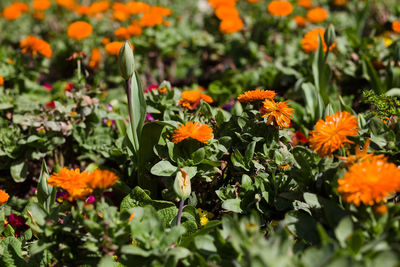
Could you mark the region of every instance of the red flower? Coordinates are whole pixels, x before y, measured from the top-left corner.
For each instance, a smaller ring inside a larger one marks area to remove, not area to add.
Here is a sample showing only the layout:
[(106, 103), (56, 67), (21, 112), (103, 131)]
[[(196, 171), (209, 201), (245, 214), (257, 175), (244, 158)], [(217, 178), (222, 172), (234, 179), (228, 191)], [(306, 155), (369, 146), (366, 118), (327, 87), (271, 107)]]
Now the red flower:
[(292, 146), (296, 146), (299, 143), (308, 143), (309, 140), (308, 140), (302, 132), (298, 131), (296, 131), (293, 135), (291, 139), (291, 142)]
[(15, 232), (15, 236), (19, 237), (21, 234), (22, 233), (29, 229), (29, 227), (26, 223), (26, 219), (22, 216), (19, 216), (13, 213), (9, 215), (8, 220), (8, 224), (9, 224), (14, 227)]
[(46, 103), (46, 109), (55, 109), (56, 107), (55, 102), (54, 101), (50, 101)]

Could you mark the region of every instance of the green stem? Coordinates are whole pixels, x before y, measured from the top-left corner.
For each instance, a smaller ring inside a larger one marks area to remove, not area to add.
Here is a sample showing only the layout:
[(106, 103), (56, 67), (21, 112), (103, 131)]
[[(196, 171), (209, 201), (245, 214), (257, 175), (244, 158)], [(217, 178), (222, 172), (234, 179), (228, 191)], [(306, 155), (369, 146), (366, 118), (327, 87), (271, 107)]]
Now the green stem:
[(181, 200), (179, 206), (179, 208), (177, 216), (177, 225), (180, 225), (181, 223), (182, 211), (183, 213), (184, 200)]
[(78, 80), (80, 83), (81, 77), (81, 60), (79, 57), (77, 60), (77, 70), (78, 74), (77, 72), (78, 76)]
[(135, 123), (134, 118), (133, 105), (131, 97), (131, 78), (127, 80), (125, 80), (125, 84), (126, 92), (128, 100), (128, 104), (130, 120), (131, 127), (134, 145), (135, 152), (137, 155), (139, 147), (139, 142), (136, 130), (135, 129)]

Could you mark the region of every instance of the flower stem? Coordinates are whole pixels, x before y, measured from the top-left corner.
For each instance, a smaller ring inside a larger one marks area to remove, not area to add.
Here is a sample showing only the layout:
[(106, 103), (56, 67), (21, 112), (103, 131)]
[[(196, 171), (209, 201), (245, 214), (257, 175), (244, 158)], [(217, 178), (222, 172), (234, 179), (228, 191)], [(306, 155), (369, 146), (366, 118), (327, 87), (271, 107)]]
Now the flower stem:
[(137, 153), (138, 152), (139, 144), (137, 133), (135, 129), (135, 123), (134, 118), (133, 105), (131, 97), (132, 92), (131, 91), (131, 80), (133, 78), (131, 78), (127, 80), (125, 80), (126, 95), (127, 93), (128, 102), (129, 114), (131, 127), (134, 145), (135, 153)]
[(181, 220), (184, 203), (184, 200), (181, 200), (179, 206), (179, 208), (177, 216), (177, 225), (180, 225), (181, 224)]

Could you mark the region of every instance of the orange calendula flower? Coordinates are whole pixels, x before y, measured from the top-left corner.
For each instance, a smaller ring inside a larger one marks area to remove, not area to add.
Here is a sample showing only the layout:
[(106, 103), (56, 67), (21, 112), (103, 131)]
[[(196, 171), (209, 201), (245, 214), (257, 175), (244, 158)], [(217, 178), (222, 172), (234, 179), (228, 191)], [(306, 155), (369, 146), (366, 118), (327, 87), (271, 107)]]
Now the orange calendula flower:
[(307, 19), (301, 16), (295, 16), (294, 19), (295, 23), (296, 21), (297, 26), (302, 27), (304, 27), (306, 25), (307, 21)]
[(318, 153), (320, 157), (331, 155), (335, 151), (343, 147), (344, 143), (354, 143), (346, 138), (349, 136), (357, 135), (359, 129), (358, 124), (357, 118), (353, 115), (346, 111), (341, 112), (337, 111), (336, 114), (326, 116), (325, 121), (321, 119), (317, 122), (315, 126), (315, 130), (311, 131), (311, 135), (309, 139), (311, 148)]
[(344, 157), (338, 156), (336, 157), (344, 161), (346, 166), (350, 166), (354, 164), (371, 158), (375, 154), (368, 153), (369, 146), (370, 142), (370, 139), (368, 138), (362, 150), (360, 150), (360, 146), (358, 144), (356, 147), (355, 151), (355, 155), (349, 155), (348, 157)]
[(230, 7), (234, 7), (236, 4), (236, 0), (208, 0), (208, 1), (212, 8), (216, 9), (217, 8), (223, 6)]
[(91, 35), (93, 30), (92, 26), (88, 23), (84, 21), (77, 21), (73, 23), (72, 23), (68, 26), (67, 33), (70, 39), (79, 40), (86, 38)]
[(197, 107), (201, 100), (202, 100), (208, 103), (212, 103), (213, 101), (211, 97), (207, 95), (200, 93), (202, 92), (191, 90), (187, 90), (189, 91), (183, 91), (181, 95), (181, 99), (179, 101), (179, 105), (182, 107), (190, 109), (194, 109)]
[(400, 21), (394, 21), (392, 24), (392, 28), (394, 32), (399, 33), (400, 33)]
[(389, 195), (400, 190), (400, 170), (395, 164), (387, 162), (386, 159), (379, 156), (375, 156), (367, 160), (366, 160), (352, 166), (342, 179), (338, 179), (338, 191), (341, 195), (344, 201), (355, 204), (358, 207), (362, 202), (362, 204), (370, 206), (384, 202)]
[[(314, 52), (318, 50), (319, 40), (318, 36), (320, 36), (322, 42), (323, 48), (326, 53), (327, 49), (327, 46), (325, 41), (324, 38), (325, 29), (321, 28), (317, 28), (306, 33), (301, 42), (301, 45), (304, 52), (309, 53)], [(335, 49), (337, 41), (335, 41), (329, 48), (329, 50)]]
[(128, 26), (127, 29), (130, 35), (136, 36), (140, 36), (142, 33), (142, 28), (135, 23), (132, 23), (132, 25)]
[(159, 89), (158, 88), (158, 93), (159, 91), (162, 95), (163, 94), (167, 92), (167, 87), (163, 87)]
[(348, 0), (335, 0), (333, 1), (334, 5), (338, 6), (342, 6), (347, 4)]
[(268, 6), (267, 9), (270, 14), (274, 16), (286, 16), (290, 15), (293, 11), (293, 7), (291, 3), (287, 1), (283, 0), (274, 0), (276, 1), (271, 1)]
[(57, 5), (58, 5), (65, 8), (66, 9), (72, 11), (76, 5), (76, 4), (75, 0), (56, 0)]
[[(125, 42), (119, 42), (113, 41), (115, 42), (111, 42), (105, 45), (105, 49), (107, 53), (107, 54), (112, 55), (118, 55), (120, 50), (124, 43)], [(132, 49), (134, 49), (133, 45), (131, 45)]]
[(8, 201), (9, 197), (9, 194), (4, 191), (5, 190), (0, 190), (0, 206), (4, 204), (4, 203)]
[(141, 13), (145, 13), (149, 11), (150, 10), (150, 6), (146, 3), (137, 1), (132, 1), (127, 4), (127, 8), (132, 15), (136, 15)]
[(75, 8), (75, 12), (78, 14), (83, 15), (87, 15), (89, 13), (90, 9), (88, 6), (79, 6)]
[(309, 21), (313, 23), (317, 23), (322, 22), (326, 20), (328, 16), (328, 12), (325, 9), (321, 8), (313, 8), (307, 12), (306, 16)]
[(92, 189), (87, 187), (87, 182), (92, 178), (90, 173), (86, 171), (81, 173), (79, 169), (71, 170), (66, 168), (62, 168), (59, 172), (51, 175), (47, 182), (50, 185), (59, 187), (67, 191), (69, 195), (69, 200), (71, 201), (79, 199), (82, 199), (91, 193)]
[(20, 2), (16, 2), (4, 8), (3, 13), (4, 18), (8, 20), (14, 20), (18, 18), (23, 14), (21, 13), (25, 13), (29, 11), (29, 6), (25, 3)]
[(119, 27), (121, 28), (116, 29), (114, 32), (115, 37), (119, 39), (129, 39), (131, 35), (128, 29), (129, 28), (123, 27)]
[(86, 183), (89, 188), (94, 189), (98, 188), (101, 189), (105, 189), (114, 185), (118, 180), (118, 176), (114, 175), (116, 174), (110, 171), (97, 169), (91, 173), (90, 178)]
[(130, 16), (131, 14), (127, 7), (124, 3), (116, 2), (118, 3), (114, 3), (112, 7), (113, 11), (113, 18), (119, 21), (123, 21), (127, 20)]
[(208, 124), (203, 124), (199, 122), (187, 122), (186, 124), (182, 124), (178, 129), (174, 131), (174, 134), (172, 138), (172, 142), (176, 144), (188, 138), (192, 138), (197, 140), (203, 143), (206, 143), (213, 138), (213, 136), (212, 132), (213, 132), (212, 128), (207, 125)]
[(267, 120), (267, 124), (269, 124), (273, 123), (274, 126), (277, 126), (281, 128), (285, 128), (289, 127), (290, 121), (293, 116), (294, 111), (295, 110), (289, 107), (288, 107), (287, 103), (288, 101), (276, 103), (274, 100), (270, 99), (266, 99), (263, 103), (263, 105), (260, 110), (261, 116), (263, 118), (268, 117)]
[(0, 86), (4, 84), (4, 80), (3, 76), (0, 75)]
[(301, 6), (305, 8), (311, 8), (312, 6), (313, 5), (311, 0), (297, 0), (297, 5)]
[(222, 19), (227, 19), (235, 17), (235, 18), (239, 17), (239, 13), (235, 7), (229, 7), (221, 6), (223, 7), (219, 7), (215, 10), (215, 14), (219, 19), (224, 20)]
[(45, 41), (34, 36), (27, 36), (26, 39), (21, 41), (20, 44), (23, 53), (27, 53), (29, 52), (33, 54), (34, 56), (38, 53), (48, 58), (50, 58), (52, 54), (52, 50), (49, 44)]
[(239, 31), (243, 29), (243, 22), (241, 18), (239, 17), (231, 17), (222, 20), (219, 27), (220, 32), (224, 34), (231, 34)]
[(109, 2), (107, 1), (96, 1), (98, 2), (94, 2), (89, 6), (89, 10), (88, 15), (92, 15), (90, 16), (96, 15), (100, 13), (102, 13), (108, 10), (110, 6)]
[(247, 91), (238, 96), (238, 100), (243, 103), (248, 103), (258, 101), (263, 101), (266, 99), (273, 99), (276, 95), (276, 93), (274, 91), (270, 90), (265, 90), (257, 88), (257, 89), (249, 91)]
[(92, 51), (90, 59), (89, 66), (92, 69), (97, 69), (99, 67), (101, 60), (101, 53), (99, 48), (93, 48)]
[(50, 8), (51, 4), (50, 0), (34, 0), (33, 2), (33, 6), (34, 10), (38, 11), (42, 11), (46, 10)]

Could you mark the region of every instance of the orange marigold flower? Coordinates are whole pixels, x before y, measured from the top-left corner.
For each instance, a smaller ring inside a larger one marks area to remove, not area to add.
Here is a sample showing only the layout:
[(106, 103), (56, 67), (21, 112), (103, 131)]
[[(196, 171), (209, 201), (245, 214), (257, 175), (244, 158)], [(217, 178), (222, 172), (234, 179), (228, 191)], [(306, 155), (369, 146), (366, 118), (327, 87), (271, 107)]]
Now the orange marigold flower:
[(247, 91), (238, 96), (238, 100), (243, 103), (248, 103), (258, 101), (263, 101), (266, 99), (273, 99), (276, 95), (276, 93), (274, 91), (270, 90), (265, 90), (257, 88), (257, 89), (249, 91)]
[(243, 29), (243, 22), (241, 18), (239, 17), (230, 17), (232, 18), (227, 18), (222, 20), (219, 27), (220, 32), (224, 34), (231, 34), (239, 31)]
[(67, 33), (69, 37), (70, 38), (76, 40), (81, 40), (91, 35), (93, 30), (92, 26), (88, 23), (84, 21), (77, 21), (72, 23), (68, 26)]
[(108, 10), (110, 6), (109, 2), (107, 1), (97, 1), (99, 2), (94, 2), (89, 6), (89, 10), (88, 15), (92, 15), (91, 16), (101, 13), (102, 13)]
[(21, 13), (27, 12), (29, 11), (29, 7), (27, 4), (20, 2), (16, 2), (6, 7), (3, 11), (4, 18), (8, 20), (14, 20), (18, 18), (23, 14)]
[(110, 38), (104, 37), (103, 39), (102, 37), (101, 43), (102, 45), (106, 45), (106, 44), (110, 43), (111, 39), (110, 41)]
[(375, 156), (367, 160), (366, 160), (352, 166), (342, 179), (338, 179), (338, 191), (342, 196), (343, 200), (349, 203), (354, 203), (357, 207), (362, 203), (370, 206), (384, 202), (389, 195), (400, 190), (400, 171), (395, 164), (387, 162), (385, 158)]
[(182, 107), (190, 109), (194, 109), (197, 107), (201, 100), (202, 100), (208, 103), (212, 103), (213, 101), (211, 97), (207, 95), (200, 93), (202, 92), (191, 90), (186, 90), (188, 91), (183, 91), (181, 94), (181, 98), (179, 101), (179, 105)]
[(101, 53), (99, 48), (93, 48), (92, 51), (90, 59), (89, 66), (92, 69), (97, 69), (99, 67), (101, 60)]
[(263, 105), (261, 109), (260, 108), (261, 118), (268, 117), (267, 121), (267, 125), (273, 123), (274, 126), (277, 126), (281, 128), (285, 128), (289, 127), (290, 121), (293, 116), (294, 110), (294, 109), (288, 107), (287, 102), (288, 104), (288, 101), (276, 103), (274, 100), (270, 99), (266, 99), (263, 103)]
[(157, 25), (161, 25), (163, 20), (163, 18), (161, 14), (149, 12), (144, 14), (143, 15), (140, 19), (139, 24), (142, 27), (153, 27)]
[(333, 1), (334, 5), (338, 6), (342, 6), (347, 4), (348, 0), (335, 0)]
[(33, 18), (38, 19), (36, 20), (41, 20), (45, 19), (45, 13), (42, 11), (34, 11), (33, 14)]
[(159, 92), (162, 94), (166, 93), (167, 91), (167, 87), (161, 87), (163, 88), (159, 88), (158, 91)]
[(252, 3), (257, 3), (261, 1), (262, 0), (247, 0), (247, 2)]
[(344, 143), (354, 143), (346, 138), (349, 136), (357, 135), (359, 129), (358, 124), (357, 118), (353, 115), (346, 111), (341, 112), (337, 111), (336, 114), (326, 116), (325, 121), (321, 119), (317, 122), (315, 126), (315, 130), (311, 131), (311, 136), (309, 139), (311, 148), (318, 153), (321, 158), (327, 155), (331, 155), (335, 151), (343, 147)]
[(129, 39), (131, 35), (128, 29), (129, 28), (123, 27), (119, 27), (121, 28), (116, 29), (114, 32), (115, 37), (119, 39)]
[(235, 18), (239, 18), (239, 13), (235, 7), (231, 7), (221, 6), (223, 7), (219, 7), (215, 10), (215, 14), (219, 19), (224, 20), (222, 19), (227, 19), (235, 17)]
[(9, 194), (4, 191), (5, 190), (0, 190), (0, 206), (4, 204), (4, 203), (8, 201), (9, 197)]
[[(318, 50), (319, 40), (318, 36), (320, 36), (322, 42), (323, 48), (326, 53), (327, 49), (327, 46), (325, 41), (324, 38), (325, 29), (321, 28), (317, 28), (317, 29), (312, 30), (305, 34), (301, 42), (301, 44), (303, 51), (307, 53), (314, 52)], [(329, 50), (335, 49), (337, 41), (335, 41), (329, 48)]]
[(394, 32), (399, 33), (400, 33), (400, 21), (394, 21), (392, 24), (392, 28)]
[(328, 12), (325, 9), (321, 8), (313, 8), (307, 12), (306, 16), (309, 21), (313, 23), (317, 23), (322, 22), (326, 20), (328, 16)]
[(216, 9), (217, 8), (222, 6), (229, 7), (234, 7), (236, 4), (236, 0), (208, 0), (208, 1), (212, 8)]
[(137, 1), (131, 1), (133, 2), (129, 2), (126, 6), (130, 13), (134, 15), (142, 13), (146, 13), (147, 12), (150, 10), (150, 6), (146, 3)]
[(360, 150), (360, 146), (358, 144), (356, 147), (355, 151), (355, 155), (349, 155), (348, 157), (344, 157), (338, 156), (336, 157), (344, 161), (346, 166), (350, 166), (354, 164), (371, 158), (371, 157), (375, 155), (373, 154), (368, 153), (369, 146), (370, 142), (370, 140), (371, 139), (367, 138), (366, 142), (362, 150)]
[(66, 168), (62, 168), (59, 172), (51, 175), (47, 182), (50, 185), (59, 187), (67, 191), (69, 195), (69, 200), (71, 201), (79, 199), (82, 199), (91, 193), (92, 189), (87, 187), (87, 182), (92, 179), (91, 174), (86, 171), (81, 173), (79, 169), (71, 170)]
[(136, 24), (137, 23), (133, 24), (127, 27), (127, 29), (130, 35), (136, 36), (140, 36), (142, 33), (142, 28), (138, 25)]
[(287, 1), (283, 0), (273, 0), (275, 1), (271, 1), (268, 6), (267, 9), (270, 14), (274, 16), (287, 16), (291, 14), (293, 10), (293, 7), (291, 3)]
[(295, 16), (294, 19), (295, 23), (296, 21), (297, 26), (302, 27), (304, 27), (306, 25), (307, 21), (307, 19), (301, 16)]
[(4, 79), (0, 74), (0, 86), (4, 84)]
[(374, 211), (379, 214), (382, 215), (387, 213), (388, 209), (386, 205), (384, 204), (380, 204), (382, 205), (375, 205), (374, 207)]
[[(107, 54), (112, 55), (118, 55), (121, 48), (123, 46), (124, 42), (119, 42), (113, 41), (115, 42), (111, 42), (105, 45), (105, 49), (107, 53)], [(131, 44), (132, 49), (134, 49), (134, 46)]]
[(38, 11), (42, 11), (46, 10), (50, 8), (51, 4), (50, 0), (34, 0), (33, 2), (33, 6), (34, 10)]
[(311, 8), (312, 6), (313, 5), (311, 0), (297, 0), (297, 5), (301, 6), (305, 8)]
[(94, 189), (98, 188), (99, 189), (105, 189), (114, 185), (118, 180), (118, 176), (114, 175), (116, 174), (110, 171), (106, 170), (95, 169), (91, 174), (90, 178), (86, 183), (89, 188)]
[(27, 36), (26, 39), (21, 41), (20, 44), (23, 53), (27, 53), (29, 52), (36, 56), (38, 53), (48, 58), (50, 58), (52, 54), (52, 50), (49, 44), (45, 41), (34, 36)]
[(123, 21), (127, 20), (130, 16), (131, 14), (127, 7), (124, 3), (116, 2), (118, 3), (114, 3), (112, 8), (113, 10), (113, 18), (119, 21)]
[(75, 10), (76, 13), (82, 15), (87, 15), (89, 13), (90, 9), (88, 6), (78, 6)]
[(76, 5), (76, 4), (75, 0), (56, 0), (57, 5), (61, 6), (68, 10), (73, 10)]
[(188, 122), (184, 125), (182, 124), (178, 129), (173, 132), (175, 132), (172, 138), (172, 142), (176, 144), (190, 137), (199, 141), (205, 143), (213, 138), (213, 136), (212, 132), (213, 132), (212, 128), (207, 125), (208, 124), (203, 124), (199, 122)]

